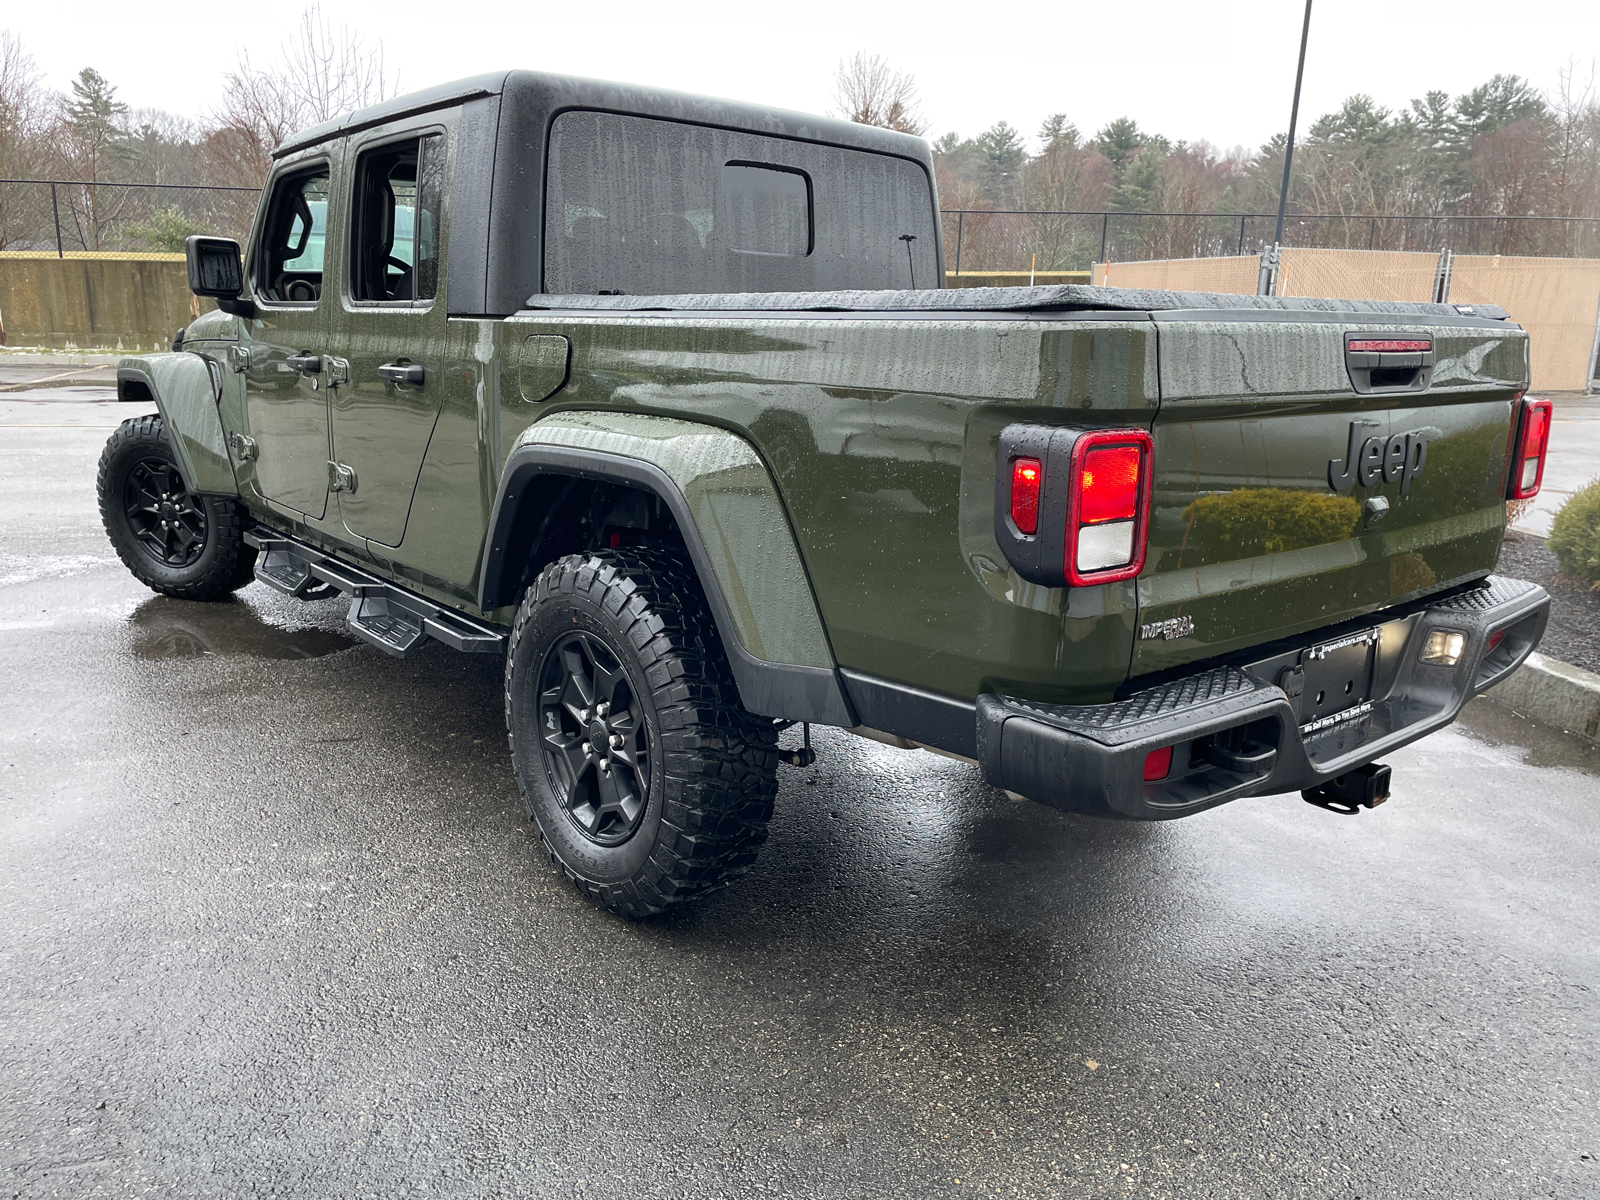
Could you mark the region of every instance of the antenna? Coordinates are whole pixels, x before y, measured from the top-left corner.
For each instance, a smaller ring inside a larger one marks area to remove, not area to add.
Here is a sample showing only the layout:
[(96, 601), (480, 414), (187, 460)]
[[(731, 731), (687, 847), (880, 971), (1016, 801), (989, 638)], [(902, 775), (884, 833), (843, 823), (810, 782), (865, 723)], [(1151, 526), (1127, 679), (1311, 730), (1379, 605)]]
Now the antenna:
[(912, 247), (911, 243), (917, 240), (916, 235), (908, 234), (901, 234), (898, 239), (906, 243), (911, 282), (911, 289), (915, 291), (915, 279), (914, 262), (912, 254)]

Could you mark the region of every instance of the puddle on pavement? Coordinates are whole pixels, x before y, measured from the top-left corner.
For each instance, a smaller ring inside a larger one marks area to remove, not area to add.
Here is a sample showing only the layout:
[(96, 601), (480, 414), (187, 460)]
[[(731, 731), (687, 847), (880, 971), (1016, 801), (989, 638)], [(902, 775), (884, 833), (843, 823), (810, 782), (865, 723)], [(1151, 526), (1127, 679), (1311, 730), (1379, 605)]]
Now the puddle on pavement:
[[(270, 622), (255, 608), (240, 599), (201, 603), (158, 595), (140, 605), (128, 619), (134, 635), (132, 650), (136, 657), (149, 660), (193, 658), (211, 656), (299, 659), (324, 656), (357, 645), (355, 637), (335, 629), (312, 627), (283, 627)], [(343, 605), (337, 605), (342, 622)]]

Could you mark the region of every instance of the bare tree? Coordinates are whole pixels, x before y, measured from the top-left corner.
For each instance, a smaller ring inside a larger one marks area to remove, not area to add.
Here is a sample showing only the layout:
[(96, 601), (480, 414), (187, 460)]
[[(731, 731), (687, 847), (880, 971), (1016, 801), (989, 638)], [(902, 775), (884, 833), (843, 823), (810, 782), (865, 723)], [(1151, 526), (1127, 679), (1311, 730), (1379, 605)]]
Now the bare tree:
[[(11, 31), (0, 30), (0, 178), (37, 178), (45, 173), (51, 100), (34, 60)], [(33, 243), (40, 235), (47, 216), (49, 189), (13, 186), (0, 189), (0, 249)]]
[(1576, 216), (1600, 216), (1600, 94), (1597, 90), (1596, 69), (1592, 60), (1585, 76), (1580, 77), (1576, 63), (1570, 61), (1560, 72), (1559, 84), (1552, 98), (1553, 133), (1550, 145), (1553, 158), (1551, 168), (1555, 215)]
[(347, 25), (332, 28), (316, 3), (304, 9), (296, 35), (282, 47), (280, 62), (258, 70), (242, 50), (235, 70), (225, 76), (223, 102), (213, 117), (223, 137), (212, 140), (211, 149), (217, 166), (231, 178), (247, 178), (258, 184), (266, 178), (272, 150), (296, 130), (366, 106), (396, 94), (398, 76), (391, 80), (386, 70), (381, 42), (369, 49)]
[(867, 54), (863, 51), (838, 64), (835, 80), (836, 113), (853, 122), (920, 136), (927, 125), (922, 118), (914, 79), (908, 74), (894, 70), (881, 56)]
[[(1103, 209), (1107, 203), (1111, 179), (1111, 165), (1103, 155), (1083, 145), (1078, 130), (1058, 114), (1047, 119), (1039, 134), (1045, 149), (1023, 167), (1017, 201), (1019, 208), (1035, 210), (1040, 214), (1031, 218), (1027, 232), (1029, 254), (1038, 251), (1040, 270), (1070, 269), (1093, 258), (1098, 248), (1098, 225), (1092, 227), (1078, 218), (1061, 214)], [(1021, 264), (1023, 247), (1019, 247), (1010, 261)]]

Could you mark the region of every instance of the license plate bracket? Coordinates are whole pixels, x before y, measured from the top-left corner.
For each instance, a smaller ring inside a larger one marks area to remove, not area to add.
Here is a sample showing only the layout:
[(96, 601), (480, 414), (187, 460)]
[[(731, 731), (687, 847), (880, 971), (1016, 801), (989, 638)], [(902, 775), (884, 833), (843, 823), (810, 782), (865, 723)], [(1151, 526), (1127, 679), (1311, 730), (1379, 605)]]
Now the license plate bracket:
[(1370, 711), (1380, 629), (1373, 628), (1311, 646), (1300, 652), (1298, 668), (1303, 674), (1303, 688), (1298, 700), (1298, 719), (1303, 733), (1311, 733), (1355, 719)]

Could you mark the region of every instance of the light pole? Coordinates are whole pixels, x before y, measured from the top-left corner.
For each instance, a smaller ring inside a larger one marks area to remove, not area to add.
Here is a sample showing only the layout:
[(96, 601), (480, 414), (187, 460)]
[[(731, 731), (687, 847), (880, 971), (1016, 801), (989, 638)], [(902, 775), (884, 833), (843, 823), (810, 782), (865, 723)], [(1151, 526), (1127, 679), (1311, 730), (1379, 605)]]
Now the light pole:
[(1280, 252), (1292, 166), (1292, 159), (1311, 14), (1312, 0), (1306, 0), (1296, 77), (1278, 206), (1273, 244), (1262, 257), (1257, 294), (1270, 295), (1276, 291)]

